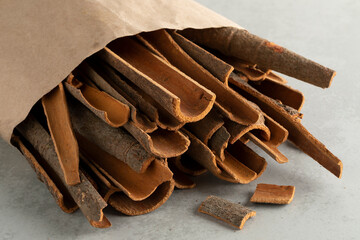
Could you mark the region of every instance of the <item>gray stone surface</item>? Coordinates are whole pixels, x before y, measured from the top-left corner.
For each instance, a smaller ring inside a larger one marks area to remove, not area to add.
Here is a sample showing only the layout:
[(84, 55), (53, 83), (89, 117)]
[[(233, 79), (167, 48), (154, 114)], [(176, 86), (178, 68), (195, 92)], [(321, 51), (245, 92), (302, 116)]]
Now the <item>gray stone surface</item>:
[[(44, 185), (38, 181), (33, 171), (23, 157), (17, 151), (0, 140), (0, 239), (300, 239), (360, 239), (360, 211), (358, 202), (360, 198), (359, 178), (360, 118), (360, 78), (359, 69), (360, 37), (358, 26), (360, 19), (360, 2), (355, 0), (331, 1), (321, 0), (317, 1), (305, 0), (294, 1), (276, 0), (260, 1), (230, 0), (226, 1), (212, 0), (198, 0), (203, 4), (238, 23), (252, 32), (286, 47), (336, 70), (338, 74), (330, 89), (323, 90), (289, 78), (289, 84), (305, 92), (306, 101), (303, 109), (304, 117), (303, 124), (344, 162), (343, 178), (339, 180), (306, 155), (302, 153), (290, 144), (285, 144), (280, 148), (290, 160), (287, 164), (279, 165), (267, 156), (269, 167), (261, 178), (247, 185), (230, 184), (206, 174), (196, 179), (197, 187), (191, 190), (175, 191), (166, 204), (156, 211), (146, 215), (133, 217), (123, 216), (108, 208), (105, 212), (114, 226), (109, 229), (93, 229), (79, 211), (70, 215), (61, 212)], [(219, 196), (234, 202), (240, 202), (246, 206), (257, 211), (257, 215), (246, 222), (243, 230), (238, 231), (217, 220), (196, 211), (200, 203), (210, 194)], [(249, 202), (252, 193), (259, 182), (297, 186), (294, 201), (288, 206), (257, 205)]]

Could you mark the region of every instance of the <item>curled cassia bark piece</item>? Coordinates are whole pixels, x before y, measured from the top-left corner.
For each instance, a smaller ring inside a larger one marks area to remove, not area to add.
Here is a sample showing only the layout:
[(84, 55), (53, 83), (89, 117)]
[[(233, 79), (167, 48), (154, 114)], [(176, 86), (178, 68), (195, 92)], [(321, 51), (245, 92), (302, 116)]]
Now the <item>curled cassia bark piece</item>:
[(66, 88), (71, 94), (74, 97), (87, 107), (90, 110), (101, 119), (108, 124), (113, 127), (119, 127), (124, 125), (128, 121), (130, 113), (129, 107), (125, 104), (117, 100), (105, 92), (99, 90), (88, 85), (83, 83), (70, 74), (65, 84)]
[(150, 96), (167, 110), (171, 114), (180, 121), (189, 122), (197, 121), (201, 119), (210, 111), (215, 100), (215, 95), (211, 92), (154, 54), (141, 45), (132, 38), (126, 37), (117, 40), (111, 43), (103, 50), (99, 52), (98, 56), (116, 69), (130, 80)]
[(293, 186), (282, 186), (270, 184), (258, 184), (254, 193), (250, 200), (251, 202), (260, 203), (281, 204), (290, 204), (293, 199), (295, 192), (295, 187)]
[(154, 193), (147, 198), (141, 201), (134, 201), (121, 192), (117, 192), (110, 196), (108, 203), (115, 209), (120, 212), (124, 214), (133, 216), (134, 215), (140, 215), (148, 213), (155, 210), (165, 203), (173, 192), (175, 184), (173, 179), (162, 184), (156, 189)]
[(219, 51), (226, 55), (236, 57), (252, 63), (256, 63), (263, 69), (272, 69), (279, 72), (320, 87), (325, 88), (329, 87), (336, 72), (273, 43), (254, 35), (243, 29), (239, 29), (232, 27), (223, 27), (221, 28), (212, 28), (200, 30), (190, 29), (186, 29), (180, 32), (183, 35), (194, 42)]
[(228, 78), (230, 74), (234, 69), (234, 67), (228, 64), (219, 58), (218, 58), (209, 52), (190, 41), (178, 33), (174, 31), (170, 32), (172, 37), (181, 48), (190, 56), (201, 65), (226, 85), (228, 84)]
[(131, 135), (121, 128), (114, 128), (105, 123), (89, 110), (79, 102), (74, 99), (68, 99), (71, 119), (74, 127), (74, 131), (85, 137), (105, 151), (127, 164), (136, 172), (144, 172), (146, 169), (155, 158), (152, 154), (148, 153)]
[(78, 145), (75, 137), (73, 132), (68, 109), (63, 85), (60, 83), (57, 87), (47, 94), (42, 98), (42, 105), (47, 119), (47, 123), (50, 133), (61, 168), (63, 172), (66, 183), (70, 185), (74, 185), (80, 183), (79, 170), (79, 154)]
[(40, 124), (32, 115), (29, 115), (22, 123), (17, 126), (17, 129), (21, 134), (33, 147), (46, 162), (49, 166), (56, 174), (67, 189), (71, 196), (92, 226), (97, 227), (111, 227), (110, 223), (104, 215), (103, 210), (107, 205), (106, 203), (87, 178), (80, 170), (80, 183), (73, 186), (67, 185), (57, 157), (53, 143), (51, 138), (44, 128)]
[(229, 80), (233, 88), (248, 99), (256, 104), (267, 114), (289, 131), (289, 140), (290, 140), (303, 151), (340, 179), (342, 172), (342, 162), (327, 149), (322, 143), (309, 133), (303, 125), (297, 120), (296, 116), (291, 115), (282, 107), (270, 98), (262, 94), (241, 79), (236, 75), (231, 75)]
[(176, 167), (174, 160), (176, 159), (168, 159), (168, 164), (170, 169), (173, 173), (173, 179), (175, 183), (175, 187), (179, 189), (191, 189), (195, 187), (196, 185), (189, 177)]
[[(59, 207), (66, 213), (72, 213), (78, 209), (77, 205), (72, 198), (66, 188), (61, 181), (57, 181), (58, 177), (52, 174), (51, 170), (46, 167), (46, 162), (45, 164), (43, 159), (41, 162), (40, 156), (34, 157), (35, 153), (31, 152), (29, 147), (25, 146), (22, 140), (17, 136), (12, 136), (12, 144), (19, 149), (36, 173), (40, 181), (42, 181), (47, 187), (50, 192), (54, 198)], [(47, 171), (44, 169), (48, 169)]]
[[(141, 129), (146, 132), (151, 132), (157, 129), (156, 123), (150, 121), (145, 115), (137, 111), (136, 107), (132, 103), (128, 102), (129, 98), (125, 98), (126, 96), (125, 92), (120, 91), (118, 87), (106, 81), (105, 79), (108, 79), (111, 72), (102, 70), (101, 67), (107, 67), (103, 64), (100, 66), (98, 62), (95, 64), (88, 64), (87, 62), (83, 62), (79, 67), (77, 73), (78, 71), (81, 75), (85, 75), (85, 78), (87, 78), (101, 90), (107, 93), (116, 99), (130, 107), (130, 117), (134, 124)], [(107, 70), (111, 70), (108, 66)], [(95, 67), (98, 65), (100, 67)]]
[(256, 212), (245, 207), (240, 204), (233, 203), (227, 200), (214, 196), (210, 196), (203, 202), (202, 202), (198, 210), (199, 212), (204, 213), (223, 221), (237, 228), (242, 229), (246, 221), (251, 217), (255, 216)]
[(228, 145), (228, 142), (230, 138), (230, 134), (229, 133), (223, 125), (222, 127), (217, 130), (213, 135), (209, 141), (208, 145), (211, 150), (214, 151), (215, 154), (219, 159), (224, 160), (225, 158), (224, 152)]
[(85, 159), (95, 165), (98, 170), (109, 179), (112, 184), (123, 192), (131, 199), (135, 201), (141, 201), (147, 198), (163, 183), (171, 180), (173, 175), (169, 168), (158, 160), (153, 161), (144, 173), (138, 173), (133, 170), (126, 164), (120, 161), (91, 142), (82, 136), (76, 135), (79, 140), (80, 149)]
[(187, 54), (171, 37), (165, 30), (161, 30), (145, 34), (142, 36), (147, 40), (160, 52), (164, 55), (169, 62), (203, 86), (216, 94), (216, 104), (226, 113), (228, 118), (240, 124), (247, 125), (256, 122), (259, 117), (257, 111), (254, 110), (243, 97), (236, 94), (233, 90), (228, 88), (206, 70)]

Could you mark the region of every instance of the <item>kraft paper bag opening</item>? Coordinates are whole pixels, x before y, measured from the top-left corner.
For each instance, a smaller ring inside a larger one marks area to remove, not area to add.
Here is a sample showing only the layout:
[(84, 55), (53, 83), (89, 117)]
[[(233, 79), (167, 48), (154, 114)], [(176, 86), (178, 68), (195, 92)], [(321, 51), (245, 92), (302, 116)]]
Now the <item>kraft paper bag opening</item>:
[(0, 27), (1, 31), (0, 44), (0, 77), (0, 136), (9, 143), (14, 128), (25, 118), (34, 104), (43, 96), (55, 87), (77, 66), (86, 58), (104, 47), (110, 42), (118, 38), (144, 32), (165, 28), (181, 30), (187, 28), (201, 29), (223, 27), (228, 26), (240, 28), (237, 24), (223, 17), (191, 0), (146, 0), (142, 1), (132, 0), (65, 0), (61, 1), (39, 0), (5, 0), (1, 2), (0, 14)]

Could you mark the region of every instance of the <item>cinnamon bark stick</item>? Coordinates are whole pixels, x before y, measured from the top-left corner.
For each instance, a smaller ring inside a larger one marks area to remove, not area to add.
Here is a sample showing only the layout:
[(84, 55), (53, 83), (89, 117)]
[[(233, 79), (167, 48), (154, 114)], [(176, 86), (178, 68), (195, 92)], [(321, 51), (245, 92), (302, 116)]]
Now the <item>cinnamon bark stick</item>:
[(78, 208), (77, 204), (76, 204), (64, 185), (63, 185), (61, 181), (56, 181), (58, 177), (51, 173), (51, 170), (47, 169), (46, 164), (44, 164), (44, 160), (41, 161), (39, 155), (37, 155), (38, 160), (34, 155), (36, 154), (31, 152), (29, 147), (25, 146), (22, 140), (17, 136), (12, 136), (12, 144), (20, 150), (20, 151), (36, 173), (39, 180), (45, 184), (55, 200), (60, 209), (66, 213), (71, 213), (77, 210)]
[(102, 174), (106, 176), (111, 181), (113, 185), (121, 190), (131, 199), (135, 201), (141, 201), (147, 198), (155, 191), (157, 187), (163, 183), (171, 180), (173, 175), (169, 168), (167, 167), (158, 160), (153, 161), (144, 173), (138, 173), (133, 170), (126, 164), (120, 161), (91, 142), (82, 136), (77, 134), (81, 151), (87, 161), (92, 162)]
[(180, 121), (189, 122), (197, 121), (203, 118), (210, 110), (215, 100), (215, 95), (211, 92), (157, 56), (152, 53), (133, 39), (128, 37), (119, 39), (113, 42), (103, 50), (99, 52), (98, 56), (112, 66), (152, 97), (170, 113)]
[(103, 209), (108, 205), (106, 203), (83, 173), (79, 170), (80, 176), (80, 183), (72, 186), (66, 184), (65, 179), (58, 160), (53, 143), (51, 138), (44, 128), (37, 121), (31, 114), (20, 124), (16, 128), (21, 134), (34, 148), (47, 163), (56, 174), (67, 189), (72, 197), (92, 226), (102, 228), (112, 226), (103, 213)]
[[(119, 91), (119, 88), (114, 88), (114, 86), (109, 83), (104, 79), (108, 75), (103, 75), (109, 71), (103, 71), (98, 67), (97, 69), (95, 64), (90, 65), (86, 63), (88, 62), (83, 62), (80, 66), (77, 72), (84, 75), (92, 82), (96, 85), (96, 87), (110, 95), (121, 102), (129, 106), (130, 110), (130, 116), (135, 125), (142, 129), (143, 131), (147, 132), (151, 132), (157, 129), (156, 123), (151, 121), (143, 114), (137, 111), (136, 107), (129, 101), (129, 97), (125, 99), (126, 93)], [(105, 67), (104, 64), (99, 67)], [(105, 70), (110, 70), (109, 68)]]
[(235, 75), (231, 75), (229, 80), (235, 90), (251, 101), (255, 102), (266, 113), (277, 122), (289, 131), (289, 139), (298, 147), (307, 154), (340, 179), (342, 172), (342, 162), (327, 149), (322, 143), (309, 133), (303, 125), (297, 120), (296, 115), (295, 117), (288, 112), (275, 101), (259, 92), (241, 79)]
[(101, 119), (108, 124), (113, 127), (118, 127), (122, 126), (127, 123), (130, 114), (130, 110), (128, 106), (112, 97), (106, 93), (99, 90), (88, 85), (83, 83), (70, 74), (67, 79), (65, 85), (67, 89), (71, 94), (74, 97), (87, 107), (90, 110)]
[(140, 88), (130, 81), (120, 76), (117, 72), (102, 61), (99, 60), (92, 63), (91, 67), (102, 75), (103, 79), (107, 82), (138, 109), (146, 115), (149, 119), (157, 124), (161, 128), (174, 131), (180, 129), (185, 123), (178, 120), (169, 113), (158, 103), (150, 96), (147, 94)]
[(214, 196), (210, 196), (203, 202), (202, 202), (198, 210), (199, 212), (204, 213), (223, 221), (237, 228), (242, 229), (246, 221), (251, 217), (255, 216), (256, 212), (245, 207), (240, 204), (233, 203), (227, 200)]
[(231, 120), (244, 125), (248, 125), (257, 121), (258, 117), (258, 113), (252, 108), (244, 98), (238, 95), (219, 81), (185, 52), (171, 37), (165, 30), (161, 30), (153, 32), (142, 35), (147, 40), (160, 52), (164, 55), (169, 62), (203, 86), (210, 90), (216, 94), (216, 105), (219, 105)]
[(281, 204), (288, 204), (292, 202), (295, 192), (295, 187), (293, 186), (282, 186), (270, 184), (266, 184), (260, 183), (262, 184), (257, 184), (256, 190), (250, 200), (251, 202), (260, 203)]
[(232, 27), (224, 27), (222, 28), (212, 28), (200, 30), (190, 29), (186, 29), (180, 32), (184, 36), (194, 42), (217, 50), (226, 55), (236, 57), (252, 63), (256, 63), (263, 69), (272, 69), (279, 72), (320, 87), (325, 88), (329, 87), (336, 72), (273, 43), (254, 35), (243, 29), (239, 29)]
[(200, 140), (204, 143), (207, 144), (209, 139), (213, 136), (213, 134), (221, 128), (224, 123), (223, 119), (219, 112), (214, 108), (213, 108), (208, 115), (207, 115), (201, 120), (197, 122), (187, 124), (185, 127), (188, 130), (192, 133)]
[(110, 196), (108, 203), (115, 209), (123, 214), (132, 216), (145, 214), (155, 210), (165, 203), (168, 199), (172, 193), (175, 185), (173, 179), (162, 184), (156, 189), (154, 193), (147, 198), (141, 201), (134, 201), (121, 192), (117, 192)]
[(209, 147), (220, 160), (224, 160), (225, 158), (224, 152), (228, 145), (229, 139), (230, 139), (230, 135), (229, 133), (223, 125), (222, 127), (217, 130), (213, 135), (209, 141), (208, 145)]
[(264, 81), (254, 83), (250, 82), (249, 83), (251, 86), (263, 94), (269, 97), (295, 109), (298, 111), (300, 111), (303, 105), (304, 101), (304, 96), (301, 92), (290, 87), (284, 84), (279, 83), (268, 79), (262, 80)]
[(68, 98), (70, 114), (75, 133), (78, 133), (88, 139), (99, 147), (113, 156), (127, 164), (132, 169), (137, 172), (144, 172), (146, 169), (155, 158), (154, 156), (149, 153), (128, 133), (120, 128), (113, 128), (100, 119), (79, 102), (77, 100)]
[(168, 161), (168, 165), (173, 174), (173, 179), (175, 183), (175, 187), (179, 189), (191, 189), (195, 187), (196, 185), (189, 177), (180, 170), (177, 167), (174, 162), (175, 159), (169, 159)]
[(63, 86), (61, 82), (57, 87), (47, 94), (42, 98), (42, 104), (47, 121), (47, 123), (50, 133), (61, 168), (63, 172), (66, 183), (70, 185), (74, 185), (80, 183), (79, 170), (79, 154), (78, 145), (72, 129), (69, 113), (67, 106), (66, 98)]
[(227, 86), (228, 82), (228, 78), (230, 74), (234, 69), (234, 67), (228, 64), (219, 58), (192, 42), (187, 39), (175, 31), (171, 31), (170, 33), (172, 37), (176, 42), (184, 51), (196, 61)]

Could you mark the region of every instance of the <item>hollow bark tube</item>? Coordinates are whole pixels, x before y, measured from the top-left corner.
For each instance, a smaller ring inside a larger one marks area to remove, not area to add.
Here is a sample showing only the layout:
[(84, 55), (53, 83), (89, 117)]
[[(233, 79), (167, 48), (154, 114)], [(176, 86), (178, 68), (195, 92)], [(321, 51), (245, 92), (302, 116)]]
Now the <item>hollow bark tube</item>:
[(258, 64), (261, 69), (271, 69), (298, 79), (311, 84), (324, 88), (329, 87), (336, 72), (317, 63), (303, 57), (295, 53), (275, 44), (257, 36), (252, 34), (245, 30), (232, 27), (225, 27), (221, 28), (213, 28), (201, 30), (189, 29), (179, 32), (183, 35), (194, 42), (219, 51), (224, 54), (230, 56), (237, 57), (246, 61)]

